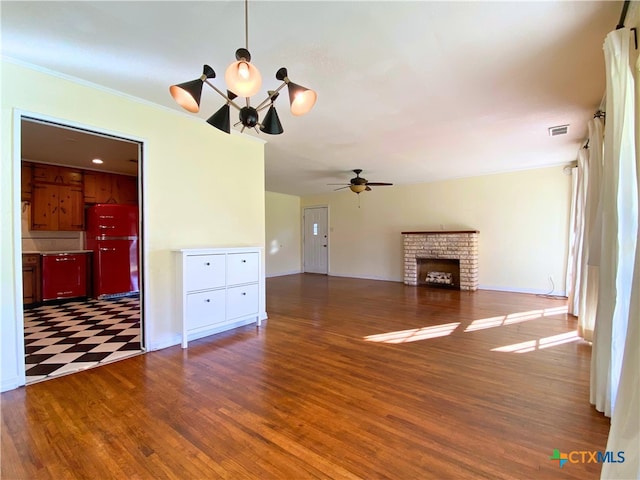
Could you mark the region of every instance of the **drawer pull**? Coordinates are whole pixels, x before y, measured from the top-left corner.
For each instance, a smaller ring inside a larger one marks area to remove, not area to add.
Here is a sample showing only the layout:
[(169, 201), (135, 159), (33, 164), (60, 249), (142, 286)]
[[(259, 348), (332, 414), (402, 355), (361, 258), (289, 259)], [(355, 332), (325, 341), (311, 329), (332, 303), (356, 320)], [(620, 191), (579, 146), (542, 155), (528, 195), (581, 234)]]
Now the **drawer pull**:
[(55, 261), (57, 262), (72, 261), (76, 259), (73, 257), (56, 257)]
[(206, 266), (210, 266), (210, 262), (206, 262), (205, 265)]
[(74, 293), (71, 291), (64, 291), (60, 292), (57, 292), (57, 294), (58, 296), (63, 295), (68, 295)]
[(246, 260), (244, 259), (240, 261), (243, 263), (246, 263)]
[(242, 296), (246, 296), (246, 292), (242, 292), (241, 294)]
[(208, 297), (206, 300), (205, 298), (205, 302), (209, 303), (211, 301)]

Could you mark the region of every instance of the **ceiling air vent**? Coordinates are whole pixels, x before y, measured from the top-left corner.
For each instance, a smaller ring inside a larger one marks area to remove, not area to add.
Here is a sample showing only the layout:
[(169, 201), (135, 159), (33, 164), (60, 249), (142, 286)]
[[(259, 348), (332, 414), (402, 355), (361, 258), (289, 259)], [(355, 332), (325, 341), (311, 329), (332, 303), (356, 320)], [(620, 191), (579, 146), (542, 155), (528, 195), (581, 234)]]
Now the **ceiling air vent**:
[(549, 136), (553, 136), (564, 135), (568, 133), (568, 130), (569, 124), (565, 125), (556, 126), (548, 128), (549, 134)]

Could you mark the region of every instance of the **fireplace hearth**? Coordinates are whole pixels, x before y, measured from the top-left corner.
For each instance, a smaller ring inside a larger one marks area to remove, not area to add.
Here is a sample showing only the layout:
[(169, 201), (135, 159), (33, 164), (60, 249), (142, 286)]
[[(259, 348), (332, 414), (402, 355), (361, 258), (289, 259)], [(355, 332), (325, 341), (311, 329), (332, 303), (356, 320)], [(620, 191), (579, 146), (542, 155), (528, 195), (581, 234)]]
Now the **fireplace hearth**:
[(475, 230), (467, 231), (442, 231), (402, 232), (404, 251), (404, 283), (408, 285), (424, 286), (475, 291), (478, 286), (478, 240), (479, 232)]

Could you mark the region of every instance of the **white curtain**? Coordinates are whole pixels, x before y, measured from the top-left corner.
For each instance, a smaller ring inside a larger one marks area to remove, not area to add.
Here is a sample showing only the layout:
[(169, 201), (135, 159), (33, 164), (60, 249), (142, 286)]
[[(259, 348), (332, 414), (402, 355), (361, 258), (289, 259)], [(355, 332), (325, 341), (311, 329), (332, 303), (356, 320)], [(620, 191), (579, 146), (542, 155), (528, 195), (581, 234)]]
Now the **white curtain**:
[(582, 268), (581, 262), (584, 239), (584, 218), (586, 179), (588, 172), (588, 151), (586, 146), (578, 151), (577, 167), (572, 173), (572, 195), (571, 212), (570, 217), (571, 221), (569, 241), (569, 250), (565, 291), (568, 292), (568, 313), (578, 317), (579, 313), (581, 272)]
[[(625, 463), (609, 464), (603, 464), (601, 479), (640, 479), (640, 339), (640, 251), (636, 251), (636, 255), (631, 304), (623, 362), (617, 398), (611, 420), (611, 425), (606, 450), (616, 452), (625, 451)], [(640, 159), (636, 164), (640, 170)]]
[(601, 119), (597, 117), (588, 123), (589, 135), (588, 161), (583, 166), (582, 177), (585, 187), (583, 234), (583, 242), (581, 254), (581, 264), (578, 301), (578, 334), (588, 341), (592, 341), (596, 315), (598, 294), (599, 272), (599, 261), (600, 235), (601, 231), (596, 229), (598, 208), (600, 197), (601, 184), (603, 165), (603, 133), (604, 127)]
[[(635, 108), (633, 75), (629, 63), (630, 29), (624, 28), (608, 33), (604, 43), (607, 87), (606, 94), (606, 120), (604, 150), (604, 162), (600, 199), (596, 220), (595, 232), (600, 234), (599, 259), (597, 252), (591, 250), (589, 260), (599, 263), (599, 281), (591, 366), (591, 403), (609, 417), (615, 406), (628, 324), (633, 270), (637, 238), (638, 217), (637, 184), (635, 158)], [(596, 244), (592, 239), (591, 248)]]
[[(625, 462), (616, 464), (603, 464), (601, 479), (640, 479), (640, 249), (636, 248), (636, 252), (633, 281), (625, 347), (619, 388), (617, 394), (617, 398), (611, 421), (611, 426), (606, 451), (625, 451)], [(636, 125), (636, 165), (637, 185), (640, 185), (640, 125)], [(635, 68), (636, 76), (636, 111), (640, 112), (640, 57), (638, 57)], [(640, 245), (640, 232), (636, 237), (636, 246)]]

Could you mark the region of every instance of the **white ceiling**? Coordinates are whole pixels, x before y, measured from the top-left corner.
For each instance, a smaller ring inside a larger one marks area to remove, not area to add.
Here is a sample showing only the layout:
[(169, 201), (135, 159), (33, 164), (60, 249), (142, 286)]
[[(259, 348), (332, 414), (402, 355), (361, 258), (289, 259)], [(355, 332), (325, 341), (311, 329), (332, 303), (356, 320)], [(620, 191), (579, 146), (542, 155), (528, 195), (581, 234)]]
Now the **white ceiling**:
[[(326, 183), (347, 182), (356, 167), (371, 181), (405, 184), (570, 163), (586, 135), (586, 123), (599, 106), (605, 89), (602, 46), (605, 35), (617, 25), (623, 2), (548, 1), (542, 2), (446, 2), (302, 1), (282, 2), (253, 0), (249, 4), (249, 50), (263, 77), (263, 91), (251, 102), (255, 105), (280, 83), (273, 76), (279, 67), (286, 66), (292, 81), (318, 91), (317, 106), (305, 117), (293, 117), (289, 112), (285, 93), (276, 103), (285, 132), (279, 136), (259, 135), (266, 144), (266, 188), (270, 191), (300, 195), (333, 191)], [(199, 77), (203, 63), (211, 64), (219, 76), (212, 82), (224, 91), (224, 70), (244, 42), (244, 5), (243, 1), (171, 2), (30, 2), (1, 1), (2, 55), (102, 85), (177, 110), (167, 87)], [(222, 105), (221, 97), (205, 86), (200, 115), (203, 121)], [(547, 128), (570, 123), (568, 136), (549, 137)]]

